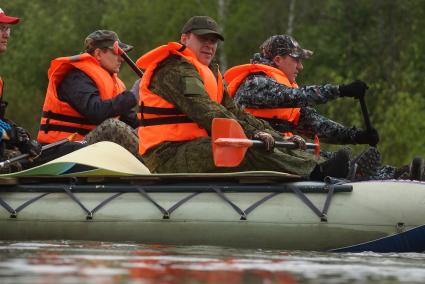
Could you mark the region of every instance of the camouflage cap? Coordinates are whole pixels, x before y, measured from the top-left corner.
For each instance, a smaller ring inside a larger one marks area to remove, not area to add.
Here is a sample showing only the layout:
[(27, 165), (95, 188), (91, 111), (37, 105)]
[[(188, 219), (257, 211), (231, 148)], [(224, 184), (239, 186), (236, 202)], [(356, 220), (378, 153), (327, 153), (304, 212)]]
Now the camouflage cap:
[(113, 48), (114, 43), (118, 40), (119, 46), (125, 52), (127, 52), (134, 48), (133, 47), (133, 46), (120, 42), (118, 37), (116, 33), (112, 31), (106, 30), (98, 30), (91, 33), (91, 34), (87, 36), (84, 43), (85, 49), (87, 52), (91, 52), (97, 48)]
[(310, 58), (313, 54), (313, 52), (309, 50), (301, 48), (298, 43), (295, 39), (288, 35), (273, 35), (264, 42), (260, 47), (260, 52), (262, 56), (271, 60), (278, 55), (288, 55), (295, 58), (306, 59)]
[(217, 36), (220, 40), (224, 41), (224, 37), (220, 34), (218, 25), (215, 20), (210, 17), (206, 16), (194, 16), (187, 21), (183, 27), (181, 33), (193, 33), (197, 35), (213, 34)]

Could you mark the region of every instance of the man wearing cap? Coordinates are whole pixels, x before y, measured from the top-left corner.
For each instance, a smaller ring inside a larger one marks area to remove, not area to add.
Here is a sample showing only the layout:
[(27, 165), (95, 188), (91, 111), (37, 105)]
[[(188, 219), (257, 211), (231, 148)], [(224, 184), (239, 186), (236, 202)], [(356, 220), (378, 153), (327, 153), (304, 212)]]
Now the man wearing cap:
[[(294, 132), (310, 138), (316, 134), (322, 141), (333, 144), (365, 144), (376, 145), (379, 141), (379, 135), (375, 129), (367, 130), (346, 127), (319, 114), (312, 106), (325, 103), (340, 97), (349, 97), (358, 98), (365, 95), (367, 85), (363, 82), (358, 80), (346, 85), (336, 85), (328, 84), (321, 86), (316, 85), (298, 87), (296, 80), (297, 75), (303, 70), (302, 59), (309, 59), (314, 52), (301, 48), (297, 41), (289, 35), (274, 35), (267, 39), (260, 47), (260, 53), (256, 53), (251, 60), (251, 64), (242, 65), (231, 68), (223, 75), (228, 85), (228, 91), (238, 105), (255, 116), (267, 121), (276, 130), (286, 135), (290, 135)], [(380, 166), (381, 158), (376, 148), (370, 148), (355, 160), (359, 163), (359, 171), (368, 171), (367, 175), (373, 175), (376, 168)], [(330, 157), (334, 153), (322, 152), (325, 157)]]
[(116, 41), (124, 51), (131, 50), (132, 46), (120, 42), (115, 32), (106, 30), (98, 30), (88, 35), (85, 41), (85, 53), (68, 57), (62, 57), (52, 60), (48, 73), (49, 83), (44, 104), (38, 137), (40, 143), (51, 143), (65, 138), (74, 133), (78, 133), (78, 137), (91, 144), (101, 141), (111, 141), (119, 144), (134, 154), (138, 156), (138, 138), (135, 130), (138, 126), (137, 116), (133, 108), (137, 103), (135, 95), (125, 89), (124, 83), (120, 80), (117, 74), (123, 61), (122, 57), (118, 53), (114, 45)]
[[(4, 99), (3, 89), (4, 85), (0, 76), (0, 160), (6, 160), (21, 154), (22, 153), (29, 153), (33, 158), (39, 155), (41, 151), (41, 147), (35, 140), (31, 139), (28, 132), (23, 128), (16, 125), (11, 121), (4, 117), (7, 103)], [(6, 52), (11, 30), (11, 26), (19, 23), (20, 19), (16, 17), (7, 16), (4, 11), (0, 8), (0, 54)], [(21, 163), (16, 162), (8, 166), (0, 168), (0, 173), (8, 173), (13, 171), (17, 171), (22, 169)]]
[[(217, 23), (211, 18), (206, 16), (194, 16), (183, 27), (179, 43), (172, 42), (157, 48), (145, 54), (137, 60), (136, 64), (145, 71), (139, 87), (140, 126), (139, 131), (140, 144), (138, 149), (150, 171), (159, 173), (174, 172), (213, 172), (255, 170), (272, 170), (292, 173), (319, 180), (325, 175), (345, 177), (348, 171), (348, 156), (341, 155), (323, 165), (317, 165), (316, 157), (304, 151), (277, 150), (273, 148), (275, 140), (284, 140), (279, 134), (262, 121), (241, 110), (236, 106), (223, 87), (221, 75), (216, 64), (212, 64), (219, 40), (225, 40), (219, 31)], [(231, 118), (237, 120), (244, 130), (248, 137), (263, 140), (266, 145), (266, 151), (262, 149), (249, 149), (241, 165), (234, 168), (216, 168), (213, 162), (210, 133), (213, 118)]]

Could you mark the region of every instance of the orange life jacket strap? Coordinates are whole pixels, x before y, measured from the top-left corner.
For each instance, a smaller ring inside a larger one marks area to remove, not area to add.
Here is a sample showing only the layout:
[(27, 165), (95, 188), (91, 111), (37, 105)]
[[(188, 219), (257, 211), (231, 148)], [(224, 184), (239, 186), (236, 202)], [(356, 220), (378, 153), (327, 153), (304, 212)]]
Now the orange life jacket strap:
[(147, 119), (143, 118), (139, 120), (139, 126), (142, 127), (159, 125), (172, 124), (191, 123), (195, 122), (186, 116), (170, 116), (168, 117), (157, 118), (153, 118)]
[(139, 114), (140, 112), (143, 117), (143, 114), (147, 114), (166, 115), (178, 115), (183, 114), (181, 111), (176, 108), (168, 108), (154, 107), (150, 107), (142, 105), (139, 108)]
[(60, 125), (52, 124), (41, 124), (40, 127), (40, 131), (45, 131), (43, 132), (47, 133), (50, 131), (57, 131), (71, 133), (77, 133), (84, 136), (88, 134), (90, 131), (90, 129), (88, 129), (77, 127)]
[(42, 117), (47, 118), (47, 122), (48, 121), (51, 119), (57, 120), (60, 121), (78, 124), (92, 125), (95, 126), (95, 125), (89, 122), (86, 118), (70, 116), (62, 114), (51, 112), (53, 111), (45, 111), (42, 113)]

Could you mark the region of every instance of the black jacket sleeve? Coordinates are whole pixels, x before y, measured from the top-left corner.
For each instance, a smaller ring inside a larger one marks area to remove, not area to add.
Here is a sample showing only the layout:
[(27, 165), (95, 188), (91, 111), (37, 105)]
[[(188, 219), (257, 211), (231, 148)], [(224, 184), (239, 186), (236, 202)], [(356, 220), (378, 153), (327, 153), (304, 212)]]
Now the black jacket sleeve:
[(136, 99), (133, 93), (126, 91), (109, 100), (102, 100), (99, 94), (99, 92), (93, 80), (83, 72), (77, 69), (73, 69), (67, 74), (58, 87), (58, 96), (60, 100), (69, 103), (73, 108), (90, 121), (90, 123), (99, 124), (106, 119), (122, 115), (128, 118), (133, 110), (132, 109), (137, 103)]

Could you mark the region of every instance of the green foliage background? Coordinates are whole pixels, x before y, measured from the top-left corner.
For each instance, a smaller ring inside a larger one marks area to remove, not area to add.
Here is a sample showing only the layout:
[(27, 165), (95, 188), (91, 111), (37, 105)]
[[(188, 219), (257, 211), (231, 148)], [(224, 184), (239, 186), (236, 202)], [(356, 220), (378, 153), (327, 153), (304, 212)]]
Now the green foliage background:
[[(355, 79), (362, 79), (371, 86), (366, 97), (373, 125), (379, 130), (381, 137), (379, 148), (383, 154), (385, 163), (396, 164), (407, 163), (415, 155), (425, 156), (425, 138), (421, 135), (425, 129), (425, 99), (423, 95), (425, 67), (425, 0), (354, 0), (350, 1), (332, 0), (167, 0), (161, 1), (133, 0), (0, 0), (0, 7), (11, 15), (19, 15), (23, 21), (13, 28), (7, 52), (0, 57), (0, 73), (5, 82), (5, 97), (9, 102), (8, 117), (36, 133), (47, 83), (47, 71), (51, 60), (56, 57), (76, 54), (82, 51), (85, 36), (97, 29), (114, 29), (123, 41), (136, 46), (130, 55), (135, 60), (143, 53), (161, 44), (178, 39), (181, 27), (191, 15), (211, 15), (224, 27), (225, 43), (219, 48), (220, 58), (225, 55), (227, 66), (247, 63), (260, 44), (270, 35), (287, 33), (290, 14), (293, 18), (292, 35), (306, 48), (314, 50), (315, 54), (312, 59), (304, 62), (304, 72), (297, 78), (300, 85), (332, 83), (347, 83)], [(322, 113), (346, 125), (362, 127), (363, 123), (359, 103), (351, 99), (341, 99), (318, 107)], [(129, 88), (137, 77), (128, 67), (124, 65), (121, 76)], [(219, 6), (225, 13), (220, 15)], [(357, 151), (364, 147), (356, 146)], [(291, 1), (294, 9), (290, 10)]]

